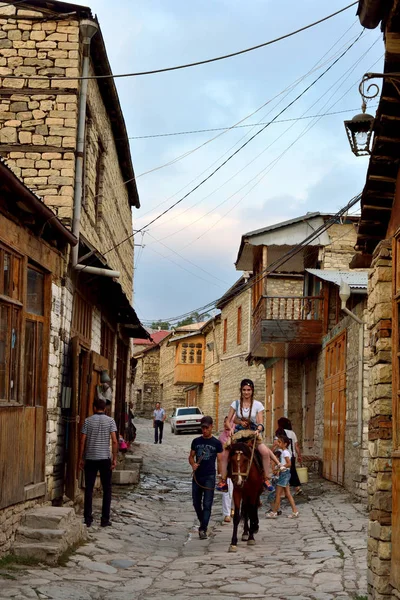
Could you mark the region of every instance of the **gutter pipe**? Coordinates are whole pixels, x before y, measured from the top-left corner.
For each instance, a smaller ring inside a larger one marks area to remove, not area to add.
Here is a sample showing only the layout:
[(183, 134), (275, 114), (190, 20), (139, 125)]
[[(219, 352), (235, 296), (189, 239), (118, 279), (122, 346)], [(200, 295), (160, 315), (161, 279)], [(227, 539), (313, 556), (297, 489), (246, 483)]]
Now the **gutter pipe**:
[(75, 164), (75, 176), (72, 232), (78, 242), (72, 249), (71, 253), (72, 269), (79, 271), (85, 270), (88, 273), (111, 277), (120, 277), (119, 271), (112, 271), (107, 269), (87, 266), (78, 264), (79, 257), (79, 240), (83, 189), (84, 153), (85, 145), (86, 111), (89, 80), (87, 78), (89, 73), (90, 59), (90, 48), (91, 40), (98, 30), (98, 26), (96, 22), (90, 19), (83, 19), (80, 24), (80, 30), (83, 37), (83, 51), (82, 74), (78, 114), (78, 121), (77, 144)]

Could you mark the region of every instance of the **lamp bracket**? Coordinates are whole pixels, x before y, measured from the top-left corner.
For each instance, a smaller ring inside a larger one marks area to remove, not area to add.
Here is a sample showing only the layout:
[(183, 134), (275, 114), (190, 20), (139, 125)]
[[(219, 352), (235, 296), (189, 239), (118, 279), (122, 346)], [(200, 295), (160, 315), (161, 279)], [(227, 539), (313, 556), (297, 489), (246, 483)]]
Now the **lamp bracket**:
[(396, 90), (400, 97), (400, 73), (365, 73), (359, 85), (359, 92), (362, 98), (364, 103), (368, 100), (375, 98), (380, 94), (380, 90), (379, 86), (375, 83), (371, 83), (366, 88), (366, 83), (373, 79), (381, 79), (389, 81), (393, 86)]

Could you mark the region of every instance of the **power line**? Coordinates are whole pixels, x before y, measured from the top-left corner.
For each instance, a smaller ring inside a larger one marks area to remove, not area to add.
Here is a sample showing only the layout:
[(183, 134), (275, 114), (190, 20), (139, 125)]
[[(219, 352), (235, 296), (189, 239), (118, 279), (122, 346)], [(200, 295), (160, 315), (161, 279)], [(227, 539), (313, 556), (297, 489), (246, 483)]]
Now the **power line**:
[[(325, 223), (315, 230), (301, 242), (297, 244), (290, 250), (265, 269), (259, 274), (235, 290), (235, 292), (228, 296), (224, 295), (224, 299), (229, 300), (237, 295), (237, 294), (252, 288), (258, 282), (274, 272), (287, 261), (298, 253), (311, 242), (318, 238), (321, 233), (328, 230), (333, 224), (356, 204), (358, 203), (361, 197), (361, 192), (355, 196), (343, 207), (334, 215), (328, 219)], [(197, 309), (193, 309), (189, 312), (175, 317), (157, 319), (172, 323), (188, 316), (194, 312), (198, 312), (201, 314), (212, 308), (215, 308), (216, 303), (221, 299), (219, 298)], [(146, 320), (145, 322), (151, 322)]]
[[(244, 148), (261, 133), (282, 114), (287, 110), (305, 94), (328, 72), (332, 69), (334, 65), (338, 63), (343, 56), (351, 49), (362, 35), (363, 30), (359, 35), (334, 62), (330, 65), (293, 100), (282, 109), (270, 122), (265, 125), (251, 137), (215, 169), (209, 175), (177, 201), (144, 226), (137, 230), (138, 233), (148, 228), (152, 224), (158, 220), (202, 186), (205, 182), (212, 178), (216, 173)], [(129, 240), (135, 234), (132, 234), (116, 244), (104, 253), (105, 255), (114, 250), (122, 244)]]
[[(174, 132), (128, 137), (128, 139), (150, 139), (164, 137), (177, 136), (202, 133), (220, 131), (227, 131), (242, 128), (247, 128), (256, 127), (260, 125), (264, 125), (267, 123), (262, 121), (258, 123), (255, 123), (236, 125), (230, 127), (226, 127), (203, 129)], [(339, 111), (330, 112), (320, 115), (312, 115), (300, 117), (296, 117), (289, 119), (284, 119), (275, 121), (274, 124), (281, 123), (285, 123), (294, 121), (298, 121), (306, 119), (311, 119), (317, 117), (322, 117), (336, 115), (356, 111), (361, 107), (356, 107), (354, 108), (350, 108)], [(376, 104), (371, 107), (379, 106)]]
[(83, 76), (74, 77), (52, 76), (30, 76), (26, 77), (14, 76), (9, 76), (6, 78), (17, 78), (29, 80), (70, 80), (97, 79), (111, 79), (150, 75), (184, 69), (211, 63), (227, 59), (259, 49), (286, 39), (322, 23), (332, 18), (358, 4), (358, 0), (327, 16), (305, 26), (294, 31), (263, 43), (238, 51), (224, 55), (212, 58), (176, 66), (146, 71), (137, 72), (113, 75), (113, 74), (91, 76), (81, 77)]
[[(205, 235), (220, 222), (242, 202), (276, 165), (291, 148), (318, 123), (322, 115), (315, 115), (315, 122), (307, 126), (282, 153), (271, 161), (258, 173), (227, 198), (215, 206), (205, 214), (177, 230), (158, 240), (160, 242), (179, 233), (188, 227), (190, 227), (209, 215), (232, 198), (238, 193), (248, 186), (252, 181), (256, 180), (253, 186), (219, 219), (193, 240), (181, 247), (180, 252)], [(378, 41), (377, 39), (347, 71), (347, 75), (343, 80), (344, 74), (326, 90), (303, 114), (304, 115), (320, 101), (330, 90), (336, 86), (341, 79), (343, 79), (342, 83), (336, 89), (335, 93), (337, 92), (362, 60)], [(234, 176), (240, 173), (263, 154), (267, 150), (277, 141), (281, 139), (294, 125), (292, 124), (278, 137), (273, 141), (253, 159), (237, 172)], [(330, 106), (328, 110), (334, 107), (353, 87), (353, 84), (341, 97)], [(231, 178), (217, 189), (221, 189)], [(322, 107), (321, 112), (325, 107), (329, 101)]]

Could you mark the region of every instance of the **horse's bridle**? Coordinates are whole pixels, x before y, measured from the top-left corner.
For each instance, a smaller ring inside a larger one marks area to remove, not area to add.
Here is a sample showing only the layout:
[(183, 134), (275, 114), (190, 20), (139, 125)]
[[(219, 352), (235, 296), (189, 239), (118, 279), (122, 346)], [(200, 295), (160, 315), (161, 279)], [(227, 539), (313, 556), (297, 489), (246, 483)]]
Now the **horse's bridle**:
[(238, 476), (237, 485), (239, 486), (243, 485), (246, 481), (250, 471), (252, 465), (256, 443), (256, 437), (253, 438), (253, 443), (250, 460), (249, 460), (246, 473), (242, 473), (240, 470), (240, 463), (241, 455), (244, 454), (242, 450), (235, 450), (235, 454), (237, 458), (238, 467), (238, 471), (236, 472), (232, 470), (231, 472), (231, 476)]

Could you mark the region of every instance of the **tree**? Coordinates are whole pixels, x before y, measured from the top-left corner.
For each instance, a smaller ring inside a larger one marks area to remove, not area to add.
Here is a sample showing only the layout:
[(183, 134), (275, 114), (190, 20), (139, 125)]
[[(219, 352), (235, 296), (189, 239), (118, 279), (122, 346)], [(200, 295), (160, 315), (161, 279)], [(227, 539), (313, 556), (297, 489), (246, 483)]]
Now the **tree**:
[(156, 330), (160, 329), (161, 330), (170, 330), (170, 323), (162, 321), (157, 321), (150, 324), (151, 329)]
[(201, 314), (196, 311), (194, 311), (190, 316), (177, 323), (176, 327), (180, 327), (200, 322), (205, 321), (210, 318), (211, 315), (208, 313), (203, 313)]

